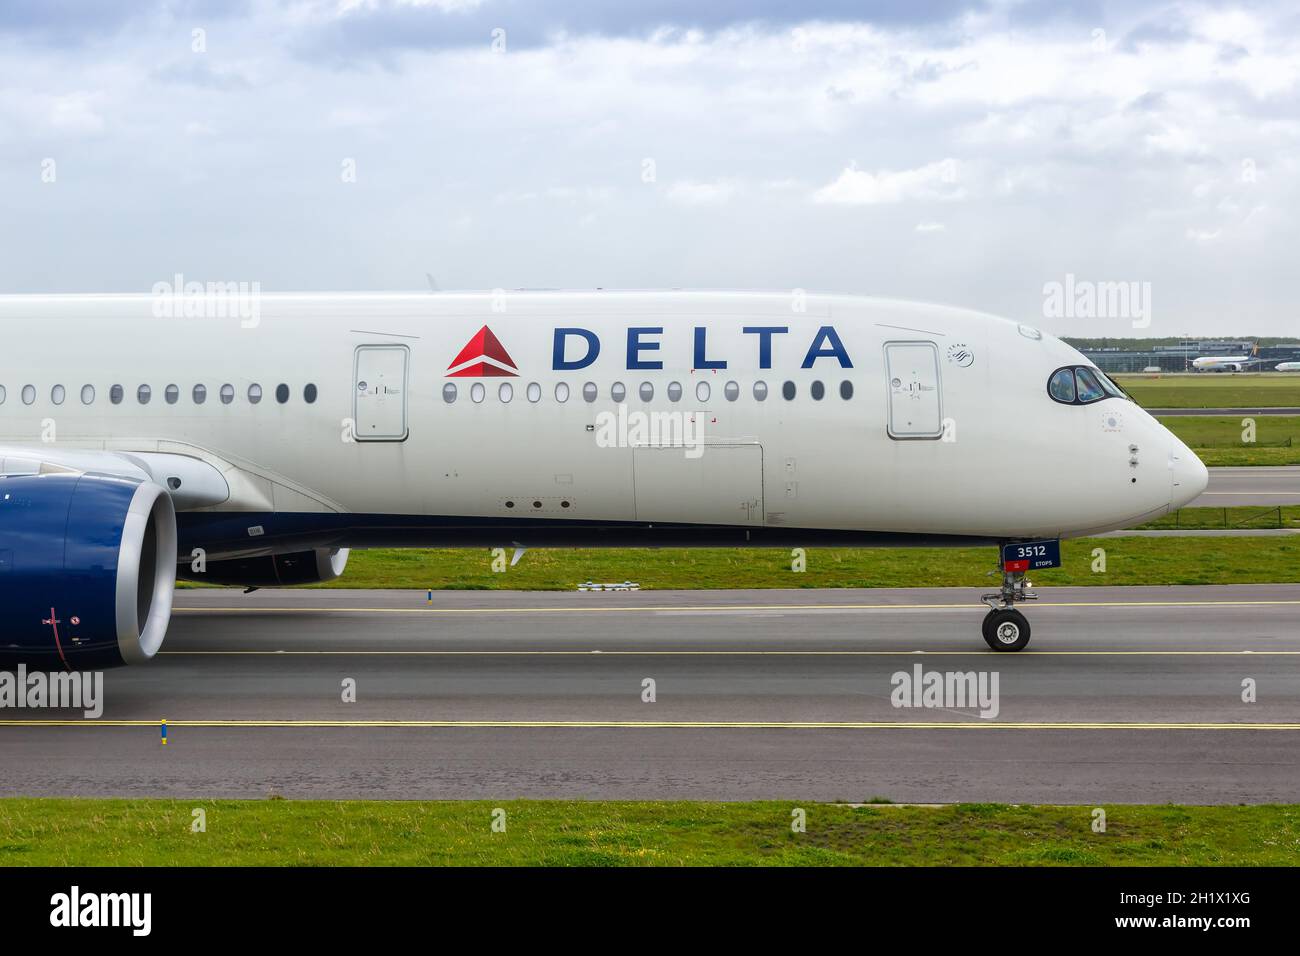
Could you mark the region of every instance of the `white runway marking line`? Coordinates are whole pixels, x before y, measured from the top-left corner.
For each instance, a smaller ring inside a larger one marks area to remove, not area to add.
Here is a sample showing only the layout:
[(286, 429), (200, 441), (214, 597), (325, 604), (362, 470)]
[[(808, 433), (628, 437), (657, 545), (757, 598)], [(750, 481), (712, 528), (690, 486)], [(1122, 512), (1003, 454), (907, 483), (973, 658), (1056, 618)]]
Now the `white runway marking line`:
[[(1300, 731), (1300, 723), (1160, 722), (1000, 722), (794, 721), (558, 721), (462, 720), (362, 720), (346, 721), (314, 720), (169, 720), (168, 728), (215, 729), (392, 729), (405, 728), (430, 729), (714, 729), (727, 730), (734, 729), (961, 730), (1181, 730), (1224, 731), (1231, 730)], [(80, 727), (147, 728), (157, 731), (157, 720), (97, 720), (0, 720), (0, 728), (67, 728)]]

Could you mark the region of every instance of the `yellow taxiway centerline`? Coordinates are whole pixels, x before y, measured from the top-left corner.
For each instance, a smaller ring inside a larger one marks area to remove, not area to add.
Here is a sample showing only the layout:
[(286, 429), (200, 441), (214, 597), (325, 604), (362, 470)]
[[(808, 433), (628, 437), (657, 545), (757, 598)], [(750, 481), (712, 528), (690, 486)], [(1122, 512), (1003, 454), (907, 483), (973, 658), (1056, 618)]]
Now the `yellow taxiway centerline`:
[[(249, 729), (292, 728), (339, 729), (448, 728), (529, 729), (840, 729), (863, 730), (1267, 730), (1300, 731), (1300, 723), (1166, 722), (1002, 722), (977, 719), (969, 722), (827, 721), (625, 721), (607, 720), (579, 721), (545, 720), (530, 721), (490, 720), (169, 720), (167, 728)], [(56, 720), (0, 720), (0, 727), (73, 727), (158, 728), (160, 722), (155, 720), (112, 720), (108, 719)]]

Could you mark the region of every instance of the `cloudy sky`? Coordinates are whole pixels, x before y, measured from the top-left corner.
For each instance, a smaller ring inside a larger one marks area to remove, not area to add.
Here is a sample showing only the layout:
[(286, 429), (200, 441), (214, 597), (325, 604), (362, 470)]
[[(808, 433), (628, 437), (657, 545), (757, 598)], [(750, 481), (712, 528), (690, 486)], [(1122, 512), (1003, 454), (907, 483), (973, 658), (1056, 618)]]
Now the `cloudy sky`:
[[(1300, 334), (1300, 10), (1295, 3), (1033, 2), (998, 0), (851, 2), (844, 0), (281, 0), (5, 0), (0, 5), (0, 291), (143, 291), (179, 272), (192, 281), (259, 281), (265, 291), (423, 289), (427, 271), (442, 288), (591, 287), (800, 288), (910, 298), (972, 306), (1077, 335)], [(1150, 328), (1133, 331), (1133, 316), (1044, 317), (1047, 285), (1131, 282), (1150, 290)]]

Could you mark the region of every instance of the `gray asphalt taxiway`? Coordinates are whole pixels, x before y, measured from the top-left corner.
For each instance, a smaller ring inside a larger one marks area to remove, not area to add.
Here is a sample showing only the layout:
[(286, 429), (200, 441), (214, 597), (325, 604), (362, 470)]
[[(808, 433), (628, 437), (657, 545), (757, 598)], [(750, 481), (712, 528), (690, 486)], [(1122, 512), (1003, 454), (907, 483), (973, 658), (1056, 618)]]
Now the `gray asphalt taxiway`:
[(1242, 506), (1268, 508), (1284, 505), (1300, 504), (1300, 466), (1249, 467), (1218, 467), (1209, 469), (1210, 477), (1206, 492), (1190, 503), (1189, 507), (1233, 507)]
[[(1035, 634), (1028, 652), (995, 655), (978, 636), (983, 609), (970, 589), (569, 592), (433, 592), (331, 590), (181, 591), (167, 645), (153, 662), (106, 673), (104, 715), (94, 721), (70, 712), (0, 710), (1, 793), (11, 795), (364, 798), (651, 798), (1059, 802), (1292, 802), (1300, 799), (1300, 584), (1210, 587), (1041, 589), (1042, 600), (1025, 606)], [(978, 707), (894, 707), (894, 674), (917, 670), (997, 675), (996, 715), (982, 716)], [(160, 745), (161, 718), (168, 719), (169, 743)], [(355, 702), (343, 701), (346, 683), (355, 682)]]

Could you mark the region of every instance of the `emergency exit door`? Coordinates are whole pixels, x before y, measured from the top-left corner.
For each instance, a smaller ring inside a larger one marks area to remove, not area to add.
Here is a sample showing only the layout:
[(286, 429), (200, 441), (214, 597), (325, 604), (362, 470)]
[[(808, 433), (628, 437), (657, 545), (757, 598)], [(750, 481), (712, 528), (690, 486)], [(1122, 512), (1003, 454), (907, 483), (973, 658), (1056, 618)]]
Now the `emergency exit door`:
[(403, 441), (408, 435), (407, 408), (407, 383), (409, 351), (406, 346), (399, 345), (360, 346), (355, 351), (353, 380), (355, 436), (357, 441)]
[(885, 345), (886, 368), (889, 409), (888, 434), (895, 439), (935, 439), (942, 436), (943, 427), (938, 348), (933, 342), (890, 342)]

